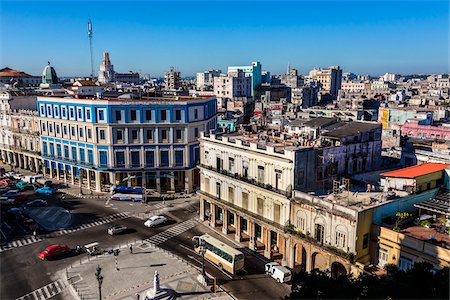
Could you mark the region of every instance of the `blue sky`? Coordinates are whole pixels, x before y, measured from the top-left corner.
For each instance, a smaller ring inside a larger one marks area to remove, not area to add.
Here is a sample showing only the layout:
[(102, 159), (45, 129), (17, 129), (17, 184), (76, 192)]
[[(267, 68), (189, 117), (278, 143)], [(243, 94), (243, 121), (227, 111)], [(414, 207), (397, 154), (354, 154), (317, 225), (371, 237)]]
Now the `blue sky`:
[(90, 71), (89, 46), (87, 35), (87, 20), (92, 19), (94, 31), (94, 67), (97, 72), (103, 52), (108, 50), (116, 71), (123, 72), (130, 70), (160, 76), (172, 65), (182, 72), (182, 76), (189, 76), (206, 69), (216, 68), (225, 71), (228, 65), (240, 65), (259, 60), (265, 69), (275, 74), (285, 72), (288, 63), (303, 73), (314, 67), (325, 67), (331, 65), (340, 65), (344, 70), (362, 74), (382, 74), (392, 72), (404, 74), (417, 73), (449, 73), (449, 5), (447, 1), (371, 1), (367, 0), (351, 1), (198, 1), (105, 1), (10, 1), (0, 0), (0, 67), (6, 66), (39, 75), (49, 59), (60, 76), (75, 75), (88, 75)]

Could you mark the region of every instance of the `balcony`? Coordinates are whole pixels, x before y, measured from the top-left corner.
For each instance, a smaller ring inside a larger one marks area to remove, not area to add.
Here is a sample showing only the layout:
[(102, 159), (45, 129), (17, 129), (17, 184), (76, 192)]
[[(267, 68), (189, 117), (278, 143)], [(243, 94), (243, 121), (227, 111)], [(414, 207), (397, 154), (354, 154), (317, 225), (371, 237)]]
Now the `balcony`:
[(269, 184), (265, 184), (260, 182), (255, 179), (243, 176), (238, 173), (232, 173), (226, 170), (222, 169), (220, 171), (213, 167), (208, 165), (200, 164), (199, 166), (206, 169), (219, 173), (233, 179), (242, 181), (250, 184), (257, 187), (277, 193), (289, 198), (292, 197), (292, 191), (290, 190), (287, 191), (278, 189)]

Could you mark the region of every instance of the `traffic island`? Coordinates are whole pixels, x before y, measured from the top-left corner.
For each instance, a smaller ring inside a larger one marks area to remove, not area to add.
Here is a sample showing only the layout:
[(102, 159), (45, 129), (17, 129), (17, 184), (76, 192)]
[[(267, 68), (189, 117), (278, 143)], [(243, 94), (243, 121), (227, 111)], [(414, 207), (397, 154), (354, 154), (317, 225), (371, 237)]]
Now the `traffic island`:
[[(233, 299), (223, 292), (213, 293), (210, 287), (202, 285), (197, 279), (201, 272), (196, 268), (177, 256), (153, 245), (144, 241), (117, 247), (121, 252), (114, 251), (110, 254), (104, 254), (93, 257), (87, 257), (64, 271), (64, 275), (72, 287), (75, 298), (80, 299), (98, 299), (101, 292), (102, 299), (119, 300), (136, 300), (152, 299), (151, 295), (155, 295), (155, 271), (158, 275), (159, 290), (164, 292), (164, 299), (206, 299), (219, 297)], [(132, 254), (129, 249), (132, 244)]]

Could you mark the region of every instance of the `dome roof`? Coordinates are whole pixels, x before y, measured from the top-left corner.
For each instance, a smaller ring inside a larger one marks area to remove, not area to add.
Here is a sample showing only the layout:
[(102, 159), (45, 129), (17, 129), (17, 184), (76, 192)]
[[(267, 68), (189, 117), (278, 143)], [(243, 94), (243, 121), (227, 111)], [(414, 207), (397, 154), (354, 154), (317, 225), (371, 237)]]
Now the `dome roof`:
[(58, 78), (56, 72), (52, 66), (51, 67), (50, 62), (48, 62), (48, 65), (44, 68), (42, 76), (42, 83), (45, 84), (58, 84)]

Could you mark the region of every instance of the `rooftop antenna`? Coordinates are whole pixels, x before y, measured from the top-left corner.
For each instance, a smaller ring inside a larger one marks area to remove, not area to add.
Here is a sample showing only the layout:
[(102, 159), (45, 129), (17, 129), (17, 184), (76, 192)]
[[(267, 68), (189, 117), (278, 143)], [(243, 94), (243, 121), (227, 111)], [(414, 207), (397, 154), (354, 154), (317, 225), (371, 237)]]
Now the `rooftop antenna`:
[(90, 55), (91, 69), (91, 73), (90, 75), (93, 80), (94, 69), (93, 60), (93, 29), (91, 20), (89, 18), (88, 25), (88, 35), (90, 46)]

